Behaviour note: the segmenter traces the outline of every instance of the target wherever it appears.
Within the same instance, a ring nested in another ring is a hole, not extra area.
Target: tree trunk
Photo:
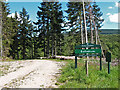
[[[84,43],[83,40],[83,31],[82,20],[82,15],[81,17],[81,21],[80,19],[81,27],[81,43],[83,44]]]
[[[24,37],[23,49],[23,59],[25,59],[25,39]]]
[[[34,44],[33,45],[34,42],[32,40],[32,58],[33,60],[33,56]]]
[[[46,49],[47,53],[47,57],[49,58],[49,36],[50,38],[49,31],[49,17],[47,17],[48,21],[47,19],[47,51]]]
[[[17,49],[17,58],[19,61],[19,51]]]
[[[83,8],[84,18],[85,30],[85,36],[86,40],[85,40],[87,44],[88,42],[87,31],[86,20],[85,11],[84,4],[84,0],[83,1]],[[86,74],[88,77],[88,61],[86,59]],[[87,58],[88,60],[88,55]],[[87,47],[86,49],[88,49]]]
[[[54,48],[53,41],[53,36],[52,38],[52,58],[54,55],[54,50],[53,52]]]
[[[93,36],[92,23],[92,10],[91,5],[89,9],[91,10],[89,10],[90,12],[90,25],[91,37],[91,43],[93,44],[94,43],[93,40]],[[93,55],[92,58],[93,60]],[[93,49],[92,47],[91,49]]]
[[[88,42],[87,31],[86,20],[85,9],[84,4],[84,0],[83,1],[83,7],[84,19],[85,31],[85,40],[87,44]]]
[[[92,11],[90,6],[90,24],[91,36],[91,43],[93,43],[93,36],[92,23],[92,16],[91,18],[92,14]]]
[[[35,49],[36,51],[35,44],[35,38],[34,40],[34,52],[33,56],[35,57],[33,57],[35,60],[36,56],[36,52]]]
[[[97,39],[98,36],[96,35],[98,35],[96,26],[95,22],[95,18],[93,21],[95,30],[95,43],[98,44]]]
[[[25,59],[25,45],[23,43],[23,59]]]
[[[47,57],[49,57],[49,35],[48,38],[47,43],[48,41],[47,46]]]
[[[54,47],[55,51],[54,49],[54,54],[56,57],[57,52],[56,51],[56,39],[55,41],[55,49]]]
[[[44,33],[44,45],[43,43],[44,51],[44,58],[46,55],[45,44],[45,31]]]
[[[0,53],[1,57],[1,59],[3,55],[1,54],[3,53],[2,48],[2,6],[0,1],[0,49],[1,55]]]

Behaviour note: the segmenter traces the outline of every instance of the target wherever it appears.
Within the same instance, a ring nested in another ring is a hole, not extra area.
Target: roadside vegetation
[[[107,64],[103,64],[103,68],[101,72],[99,69],[99,62],[97,62],[93,61],[89,62],[89,74],[90,75],[86,76],[85,68],[85,64],[83,60],[84,59],[80,59],[79,61],[78,59],[78,67],[76,70],[75,67],[74,61],[71,61],[68,63],[66,65],[62,70],[61,76],[59,77],[58,82],[57,84],[61,86],[58,87],[63,88],[118,88],[118,66],[111,66],[110,72],[111,71],[109,75],[107,69]]]
[[[119,45],[120,47],[119,39],[120,35],[118,34],[113,34],[111,35],[100,35],[102,43],[102,46],[104,50],[107,50],[111,52],[112,56],[112,58],[115,58],[120,59],[120,54],[118,53],[120,48]]]

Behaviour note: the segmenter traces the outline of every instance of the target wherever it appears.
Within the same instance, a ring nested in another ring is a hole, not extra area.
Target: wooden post
[[[108,74],[110,74],[110,62],[108,62]]]
[[[88,77],[88,61],[86,59],[86,74]]]
[[[100,70],[102,70],[102,63],[101,52],[100,55]]]
[[[75,56],[75,68],[77,68],[77,56]]]

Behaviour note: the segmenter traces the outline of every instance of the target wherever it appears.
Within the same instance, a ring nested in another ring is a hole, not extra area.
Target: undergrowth
[[[88,76],[86,76],[85,67],[85,62],[81,59],[82,60],[78,60],[78,67],[76,70],[75,67],[74,61],[72,61],[65,65],[67,66],[63,67],[61,75],[59,79],[58,78],[58,82],[62,85],[60,85],[60,88],[118,88],[118,66],[111,66],[110,73],[109,75],[108,73],[107,64],[104,64],[102,68],[102,71],[99,70],[99,63],[97,62],[98,63],[93,62],[89,62],[89,72]]]

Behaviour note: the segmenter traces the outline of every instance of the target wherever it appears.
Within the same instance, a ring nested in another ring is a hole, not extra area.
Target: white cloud
[[[118,7],[120,7],[120,3],[116,2],[115,1],[115,6]]]
[[[118,14],[120,15],[120,13],[115,13],[116,14],[111,15],[113,14],[109,15],[109,18],[110,22],[119,23],[120,23],[120,20],[118,20]]]
[[[112,14],[110,13],[105,14],[108,15],[108,16]]]
[[[114,7],[108,7],[108,9],[112,9]]]

